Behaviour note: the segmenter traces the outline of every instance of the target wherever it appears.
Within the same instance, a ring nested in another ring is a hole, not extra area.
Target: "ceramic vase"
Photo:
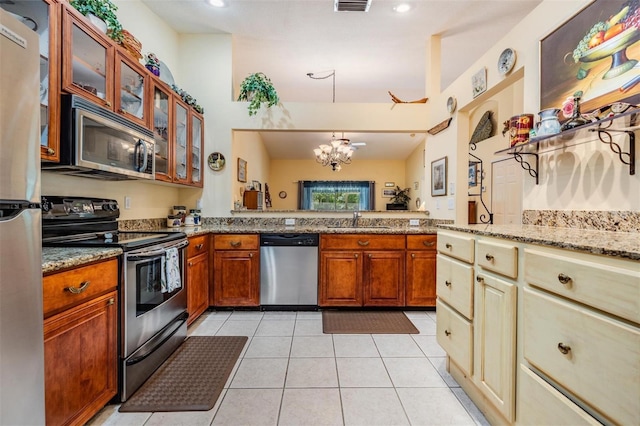
[[[559,133],[561,127],[558,116],[561,110],[556,108],[549,108],[539,112],[540,121],[536,133],[537,136],[546,136],[555,134]]]
[[[158,66],[146,64],[145,67],[151,71],[154,75],[159,77],[160,75],[160,70]]]

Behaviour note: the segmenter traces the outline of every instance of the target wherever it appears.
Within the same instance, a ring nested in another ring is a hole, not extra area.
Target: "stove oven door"
[[[186,238],[125,253],[125,265],[122,308],[122,343],[123,375],[121,385],[121,400],[125,401],[182,342],[186,336],[187,304],[184,277]],[[167,277],[167,270],[175,267],[173,276]]]

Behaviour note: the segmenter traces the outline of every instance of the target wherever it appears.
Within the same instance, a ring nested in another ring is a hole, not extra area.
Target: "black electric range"
[[[119,231],[117,220],[120,214],[119,206],[116,200],[86,197],[42,196],[42,239],[43,247],[119,247],[126,251],[152,246],[186,238],[184,232]]]

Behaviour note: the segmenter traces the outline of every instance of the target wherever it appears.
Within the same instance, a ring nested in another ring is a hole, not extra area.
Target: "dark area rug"
[[[322,312],[323,330],[324,334],[417,334],[420,332],[407,317],[403,312],[397,311],[336,311],[330,310]]]
[[[119,411],[124,412],[204,411],[208,411],[213,407],[230,375],[244,346],[249,338],[245,336],[194,336],[188,338],[150,378],[120,407]]]

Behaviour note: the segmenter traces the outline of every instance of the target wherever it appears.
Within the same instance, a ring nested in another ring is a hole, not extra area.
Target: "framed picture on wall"
[[[446,195],[447,181],[447,156],[443,157],[443,158],[436,160],[431,163],[431,196],[442,196]]]
[[[472,187],[477,185],[477,163],[475,162],[469,162],[468,175],[468,187]]]
[[[382,197],[385,198],[392,198],[394,197],[396,192],[395,189],[388,189],[384,188],[383,190],[382,188]]]
[[[640,68],[636,66],[640,56],[640,33],[637,22],[637,10],[628,8],[628,0],[595,0],[572,17],[540,41],[540,109],[556,108],[561,109],[564,102],[581,92],[580,99],[581,112],[586,113],[615,102],[640,103],[640,92],[637,85],[640,78]],[[561,121],[567,118],[561,114]]]
[[[475,73],[472,77],[472,94],[474,98],[486,91],[487,87],[487,77],[486,68],[482,67],[480,70]]]
[[[240,182],[247,182],[247,161],[240,158],[238,158],[237,169],[237,180]]]

